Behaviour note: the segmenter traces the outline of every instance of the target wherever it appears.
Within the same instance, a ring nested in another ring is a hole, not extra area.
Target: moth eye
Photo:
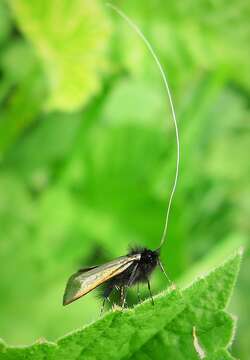
[[[149,253],[148,257],[148,261],[151,262],[152,262],[152,257]]]

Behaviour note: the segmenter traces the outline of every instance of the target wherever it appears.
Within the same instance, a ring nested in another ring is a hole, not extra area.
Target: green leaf
[[[39,113],[44,106],[44,102],[46,91],[46,87],[40,64],[39,64],[33,50],[29,44],[22,39],[18,39],[9,43],[4,49],[0,58],[0,67],[4,74],[0,89],[1,106],[0,139],[0,154],[5,153],[21,134],[36,120]]]
[[[220,350],[214,353],[215,354],[209,355],[207,358],[206,356],[206,360],[231,360],[236,359],[230,355],[226,350]]]
[[[22,31],[31,42],[39,55],[44,66],[49,85],[50,95],[46,106],[50,109],[72,110],[86,103],[91,95],[95,94],[100,89],[100,74],[106,66],[106,58],[104,52],[107,45],[109,30],[108,22],[100,5],[97,1],[78,0],[66,1],[61,1],[39,0],[32,4],[29,0],[10,0],[11,7]]]
[[[9,12],[5,3],[1,1],[0,6],[0,45],[5,42],[9,35],[11,28],[11,20]]]
[[[60,339],[55,344],[40,340],[33,345],[20,348],[9,347],[2,345],[1,360],[44,359],[92,360],[119,359],[174,359],[178,360],[191,359],[200,359],[194,344],[193,329],[196,328],[196,335],[200,346],[206,355],[206,359],[233,359],[226,350],[232,342],[234,332],[235,320],[224,310],[231,296],[238,272],[241,259],[241,250],[239,252],[222,265],[203,278],[199,279],[186,289],[181,291],[173,287],[154,297],[155,306],[152,305],[149,299],[133,308],[122,311],[118,308],[109,312],[100,319],[82,329],[73,332]]]

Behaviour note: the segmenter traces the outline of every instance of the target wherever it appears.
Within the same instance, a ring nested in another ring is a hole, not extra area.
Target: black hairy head
[[[153,267],[153,268],[157,265],[159,257],[159,250],[151,250],[147,248],[143,247],[133,247],[135,248],[131,248],[128,255],[139,254],[141,254],[141,258],[140,259],[139,264],[145,264],[152,265]]]

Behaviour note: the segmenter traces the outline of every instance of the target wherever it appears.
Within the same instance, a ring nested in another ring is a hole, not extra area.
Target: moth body
[[[149,280],[150,275],[159,263],[159,250],[152,251],[152,250],[145,248],[134,248],[127,255],[113,260],[105,264],[84,269],[81,269],[70,277],[67,283],[63,300],[63,305],[66,305],[74,301],[83,296],[97,287],[104,284],[104,289],[103,296],[105,301],[109,296],[113,290],[120,290],[120,299],[122,307],[125,301],[127,288],[139,283],[146,282],[148,283],[148,287],[151,295]]]

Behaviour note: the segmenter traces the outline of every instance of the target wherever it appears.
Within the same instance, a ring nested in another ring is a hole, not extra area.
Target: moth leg
[[[160,260],[158,258],[158,266],[159,266],[161,270],[164,274],[168,281],[171,286],[172,282],[168,276]]]
[[[120,304],[122,308],[124,308],[126,303],[126,294],[127,288],[131,286],[133,283],[136,277],[136,273],[138,265],[139,264],[136,264],[133,269],[128,281],[127,284],[121,286],[120,289]]]
[[[104,314],[103,313],[106,301],[107,299],[110,303],[109,295],[110,297],[111,292],[112,292],[114,287],[112,285],[108,285],[103,294],[103,298],[104,297],[101,309],[100,315]]]
[[[125,302],[125,288],[126,287],[122,286],[120,288],[120,305],[123,309],[124,308]]]
[[[137,294],[138,302],[141,303],[141,299],[140,292],[139,283],[137,283]]]
[[[138,265],[137,263],[134,267],[129,279],[127,285],[129,287],[131,286],[136,278],[136,273]]]
[[[152,296],[150,284],[149,279],[147,279],[148,288],[151,300],[152,304],[153,305],[154,305],[154,301]]]
[[[104,310],[106,299],[105,297],[104,297],[101,309],[100,314],[101,317],[102,315]]]
[[[121,295],[121,305],[123,309],[126,303],[126,294],[127,288],[131,286],[136,278],[136,273],[138,265],[139,264],[135,264],[135,265],[130,276],[128,281],[127,284],[121,287],[121,291],[123,295]]]

